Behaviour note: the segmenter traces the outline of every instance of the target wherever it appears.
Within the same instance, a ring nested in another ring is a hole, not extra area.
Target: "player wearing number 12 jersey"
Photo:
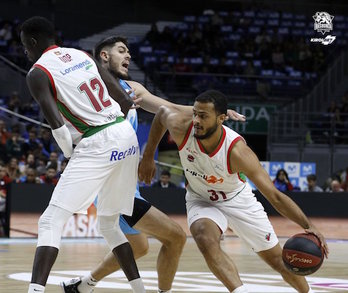
[[[119,214],[132,215],[134,196],[137,181],[138,145],[136,134],[129,122],[124,118],[132,104],[128,95],[106,70],[101,67],[87,53],[74,49],[55,46],[55,36],[53,24],[43,17],[32,17],[22,24],[20,37],[29,59],[35,63],[27,76],[27,83],[32,95],[39,104],[52,129],[52,133],[65,156],[71,158],[54,191],[49,205],[40,218],[38,225],[38,242],[33,267],[31,283],[28,292],[44,292],[48,276],[58,254],[63,226],[72,214],[87,209],[98,193],[98,228],[121,266],[134,292],[143,293],[145,289],[138,271],[131,248],[118,223]]]
[[[167,128],[178,147],[180,158],[187,181],[186,206],[190,230],[210,269],[215,275],[226,287],[231,293],[243,293],[248,292],[247,288],[243,285],[233,261],[221,248],[220,243],[221,235],[229,227],[241,238],[248,247],[252,249],[273,268],[279,272],[286,281],[298,291],[304,293],[311,292],[307,282],[304,277],[295,275],[287,270],[282,260],[282,251],[272,226],[260,202],[257,201],[249,185],[245,180],[244,173],[280,213],[297,223],[308,232],[313,233],[318,236],[327,255],[327,246],[322,235],[293,201],[284,194],[277,190],[255,155],[240,135],[223,125],[227,109],[227,98],[219,91],[209,90],[199,95],[196,99],[192,111],[174,111],[164,106],[158,111],[153,121],[148,140],[139,169],[139,179],[149,184],[155,169],[153,158],[156,148],[162,136]]]

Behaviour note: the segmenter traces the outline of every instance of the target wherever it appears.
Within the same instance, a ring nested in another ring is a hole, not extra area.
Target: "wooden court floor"
[[[327,238],[330,251],[329,259],[325,260],[319,271],[306,278],[316,292],[348,292],[348,240],[347,229],[348,219],[343,220],[321,219],[312,219],[323,232]],[[107,247],[102,239],[63,239],[59,255],[53,269],[46,288],[46,292],[62,292],[57,285],[61,281],[73,277],[86,274],[96,264],[101,260],[107,251]],[[257,255],[247,249],[239,239],[229,232],[222,243],[222,247],[234,260],[238,268],[243,281],[251,292],[296,292],[281,280],[280,276],[260,260]],[[11,238],[0,240],[0,292],[27,292],[36,242],[36,238]],[[189,235],[179,266],[173,286],[173,292],[184,292],[188,293],[199,292],[205,293],[216,292],[228,292],[222,285],[210,272],[192,238]],[[137,261],[140,272],[148,292],[155,293],[157,288],[156,259],[160,246],[158,241],[150,238],[150,251],[146,256]],[[95,292],[132,292],[122,272],[116,272],[98,284]],[[302,230],[285,219],[276,217],[271,219],[282,245],[288,237]],[[181,223],[188,233],[185,217],[173,215],[173,219]]]

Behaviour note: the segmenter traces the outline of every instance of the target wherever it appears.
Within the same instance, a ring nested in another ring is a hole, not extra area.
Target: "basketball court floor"
[[[348,219],[323,219],[317,218],[312,220],[320,229],[327,238],[330,251],[329,259],[325,260],[321,268],[315,273],[306,277],[315,292],[348,292]],[[66,239],[62,241],[61,249],[48,281],[46,292],[62,292],[58,285],[61,281],[86,274],[100,261],[107,252],[107,246],[101,238],[85,239]],[[28,285],[30,280],[32,263],[36,245],[36,238],[13,237],[9,239],[0,239],[0,292],[27,292]],[[251,292],[297,292],[285,284],[279,275],[270,268],[251,251],[247,249],[239,239],[229,232],[222,243],[222,247],[234,260],[238,268],[243,281]],[[199,292],[205,293],[216,292],[228,292],[209,270],[187,228],[185,216],[171,216],[174,220],[180,223],[188,234],[188,239],[183,252],[173,286],[173,292],[184,292],[188,293]],[[157,240],[150,238],[150,251],[146,256],[137,261],[140,272],[146,286],[147,292],[157,292],[156,256],[161,246]],[[132,292],[122,272],[116,272],[97,284],[96,292]],[[275,217],[271,220],[282,244],[293,234],[303,231],[288,220],[279,217]]]

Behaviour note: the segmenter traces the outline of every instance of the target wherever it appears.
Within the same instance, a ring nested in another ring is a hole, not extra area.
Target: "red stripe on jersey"
[[[188,139],[191,132],[193,126],[193,122],[192,121],[188,129],[183,141],[178,148],[179,151],[184,147],[187,142]]]
[[[213,152],[209,154],[209,157],[213,157],[220,149],[225,139],[226,135],[226,129],[225,131],[224,127],[222,127],[223,132],[222,137],[220,141],[218,146],[217,147]]]
[[[42,71],[46,73],[50,81],[54,97],[55,101],[57,101],[57,93],[54,80],[51,74],[46,68],[41,65],[37,64],[34,64],[34,67],[41,69]]]
[[[227,156],[227,167],[229,174],[232,174],[231,166],[230,161],[230,156],[233,146],[239,141],[243,139],[240,135],[239,137],[235,138],[231,143],[228,149]],[[238,176],[239,178],[239,173]]]
[[[43,53],[45,53],[53,49],[60,48],[56,45],[51,45],[53,46],[49,46],[49,47],[45,49]]]

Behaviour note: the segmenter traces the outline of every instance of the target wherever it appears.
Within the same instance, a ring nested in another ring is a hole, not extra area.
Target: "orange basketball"
[[[299,275],[309,275],[313,273],[319,269],[323,263],[324,257],[323,249],[321,247],[319,239],[315,235],[311,234],[304,233],[300,233],[295,235],[288,239],[284,245],[282,255],[283,261],[286,267],[293,273]]]

